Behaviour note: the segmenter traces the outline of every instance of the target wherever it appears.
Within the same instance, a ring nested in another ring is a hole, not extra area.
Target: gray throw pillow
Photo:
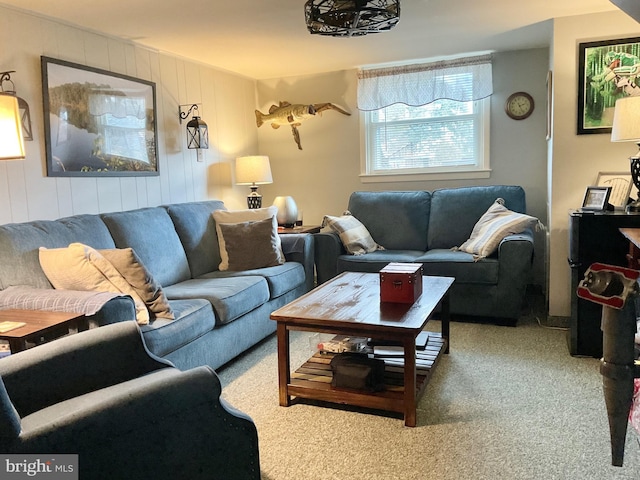
[[[228,270],[239,271],[261,268],[278,265],[283,263],[278,246],[278,234],[273,230],[273,218],[269,218],[259,221],[251,221],[228,224],[222,223],[218,224],[224,238],[226,250],[229,258],[229,265]]]

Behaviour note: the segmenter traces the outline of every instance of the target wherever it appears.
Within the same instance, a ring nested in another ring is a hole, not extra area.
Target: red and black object
[[[584,278],[577,288],[577,293],[578,297],[603,305],[619,309],[623,308],[627,299],[630,295],[638,293],[638,279],[640,275],[640,271],[630,269],[623,267],[598,263],[593,263],[584,274]]]

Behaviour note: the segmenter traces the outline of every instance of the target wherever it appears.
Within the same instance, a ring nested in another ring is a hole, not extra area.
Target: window
[[[489,117],[490,101],[485,89],[479,93],[477,85],[488,82],[486,78],[478,78],[477,72],[465,65],[455,65],[438,63],[436,69],[431,65],[423,69],[413,65],[410,69],[381,70],[369,77],[375,85],[367,90],[370,85],[359,83],[358,97],[364,125],[363,131],[365,159],[363,163],[363,181],[399,181],[403,176],[408,180],[420,180],[424,178],[480,178],[489,176]],[[491,80],[489,63],[489,86]]]

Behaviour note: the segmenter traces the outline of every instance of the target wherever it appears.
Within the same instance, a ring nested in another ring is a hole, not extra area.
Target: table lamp
[[[639,151],[633,156],[629,158],[630,162],[631,176],[634,184],[640,191],[640,96],[629,96],[618,99],[615,104],[614,116],[611,137],[611,142],[635,142],[639,147]],[[640,200],[637,199],[626,206],[626,212],[631,213],[640,212]]]
[[[261,208],[262,204],[262,197],[257,191],[258,185],[265,184],[271,184],[273,181],[270,167],[269,156],[253,155],[255,156],[245,156],[236,158],[235,171],[236,185],[250,185],[251,192],[247,197],[247,204],[249,209],[254,209]]]

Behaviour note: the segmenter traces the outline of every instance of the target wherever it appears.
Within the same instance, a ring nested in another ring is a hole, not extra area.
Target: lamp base
[[[247,204],[249,209],[258,209],[262,207],[262,195],[257,192],[258,186],[253,184],[250,188],[251,192],[247,197]]]
[[[627,205],[625,208],[625,212],[628,213],[640,213],[640,200],[635,200]]]
[[[260,195],[248,195],[247,198],[247,204],[249,209],[258,209],[262,207],[262,196]]]

